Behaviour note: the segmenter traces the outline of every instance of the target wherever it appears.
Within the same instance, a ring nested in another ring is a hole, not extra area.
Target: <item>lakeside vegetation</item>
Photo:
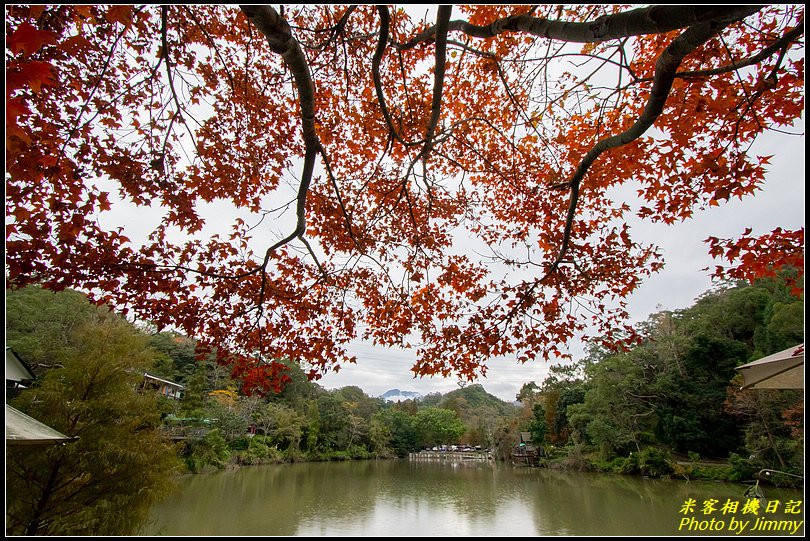
[[[543,446],[547,467],[662,477],[750,481],[763,469],[776,470],[766,481],[787,487],[803,482],[803,393],[791,390],[742,390],[733,367],[804,341],[803,301],[789,295],[784,281],[773,278],[751,285],[730,285],[706,293],[687,309],[654,314],[637,329],[642,339],[631,350],[619,353],[595,346],[578,362],[552,366],[545,381],[525,383],[514,403],[503,402],[478,384],[395,404],[367,395],[356,385],[329,391],[310,381],[297,363],[285,361],[291,382],[280,392],[261,397],[243,394],[239,381],[209,356],[200,358],[194,341],[184,336],[130,323],[70,290],[55,294],[35,287],[7,292],[7,342],[39,376],[37,382],[11,401],[12,405],[69,436],[80,436],[79,442],[60,447],[12,449],[7,453],[7,534],[120,534],[132,531],[152,503],[167,494],[177,473],[214,471],[226,467],[285,462],[388,458],[443,444],[489,447],[498,460],[508,460],[521,432],[531,432],[535,443]],[[144,370],[185,386],[183,397],[177,401],[141,389]],[[115,506],[133,509],[124,522],[107,520],[104,510]],[[170,436],[184,431],[189,438],[172,442]]]

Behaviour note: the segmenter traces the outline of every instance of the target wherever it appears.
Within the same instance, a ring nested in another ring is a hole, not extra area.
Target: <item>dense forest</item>
[[[210,471],[231,466],[299,461],[392,458],[437,445],[460,444],[491,449],[497,459],[508,460],[521,432],[530,432],[550,467],[672,477],[749,480],[768,469],[770,482],[788,485],[803,477],[803,393],[799,390],[741,390],[735,366],[803,342],[803,300],[790,295],[783,280],[774,278],[748,285],[729,284],[705,293],[688,309],[655,313],[636,329],[640,339],[634,348],[619,353],[593,346],[586,357],[572,364],[552,365],[545,381],[525,383],[514,403],[503,402],[476,383],[447,393],[393,403],[369,396],[356,385],[328,391],[310,380],[295,361],[283,360],[289,382],[281,392],[263,396],[245,394],[238,378],[189,338],[173,332],[156,332],[147,324],[129,322],[71,290],[55,293],[34,287],[7,292],[7,342],[39,378],[10,401],[12,405],[69,436],[80,436],[78,443],[50,449],[14,449],[6,455],[8,494],[36,494],[38,498],[8,499],[7,523],[16,532],[83,531],[52,521],[71,505],[83,520],[114,500],[143,510],[167,491],[174,473]],[[144,372],[183,385],[182,399],[174,400],[143,388]],[[130,524],[112,524],[110,532],[126,531]],[[64,481],[46,489],[52,476]]]
[[[532,409],[531,429],[536,439],[564,448],[563,461],[569,466],[658,476],[670,475],[748,480],[764,469],[773,470],[770,480],[790,485],[803,471],[804,415],[802,390],[740,389],[742,382],[734,367],[804,342],[803,299],[792,298],[780,280],[768,279],[751,286],[730,286],[705,293],[689,309],[653,314],[639,329],[643,340],[630,351],[619,353],[593,348],[587,357],[572,365],[550,367],[550,376],[540,384],[529,383],[520,391],[523,405]],[[704,459],[728,461],[724,468],[708,468]]]

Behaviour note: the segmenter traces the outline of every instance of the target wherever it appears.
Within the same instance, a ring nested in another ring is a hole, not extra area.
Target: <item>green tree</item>
[[[556,445],[566,444],[570,436],[571,427],[568,417],[568,406],[584,402],[585,393],[584,368],[587,363],[582,361],[577,363],[552,365],[547,376],[538,389],[535,400],[542,400],[545,411],[545,417],[549,441]],[[593,355],[596,355],[598,350],[594,350]]]
[[[760,389],[748,389],[740,390],[738,385],[729,387],[729,394],[725,406],[728,412],[737,420],[743,423],[747,456],[752,457],[752,462],[759,467],[790,471],[802,474],[804,462],[803,446],[804,441],[802,424],[796,427],[790,421],[790,412],[795,409],[803,411],[803,399],[799,390]]]
[[[286,374],[289,379],[284,386],[280,393],[268,395],[268,398],[280,400],[301,411],[305,410],[307,402],[314,399],[322,390],[318,385],[309,380],[307,375],[297,362],[287,359],[281,359],[277,361],[287,368]]]
[[[735,373],[733,369],[745,359],[748,350],[744,342],[701,332],[690,337],[689,345],[685,351],[684,364],[686,375],[682,377],[670,371],[660,374],[652,386],[659,399],[656,406],[659,422],[656,433],[660,441],[679,452],[695,451],[707,456],[727,456],[729,452],[737,449],[741,442],[741,434],[739,424],[724,412],[723,405],[726,395],[726,390]]]
[[[609,356],[587,368],[589,384],[583,403],[568,406],[568,415],[572,426],[582,434],[587,435],[590,441],[599,448],[604,458],[610,458],[615,455],[641,450],[640,434],[646,432],[650,432],[654,426],[655,418],[654,397],[647,394],[644,370],[641,364],[634,361],[631,354],[621,354]]]
[[[458,416],[454,411],[446,409],[433,407],[427,407],[419,410],[414,417],[414,425],[421,446],[432,446],[442,444],[449,444],[456,443],[466,429],[463,423],[459,420]]]
[[[384,427],[388,433],[388,442],[385,444],[398,456],[404,456],[413,451],[419,449],[419,440],[416,428],[414,425],[414,417],[410,412],[395,405],[381,411],[375,415],[375,419]]]
[[[204,410],[210,389],[208,386],[206,375],[206,361],[194,363],[183,379],[184,387],[184,391],[180,403],[180,408],[184,415],[190,417],[204,418],[205,414]]]
[[[368,440],[369,424],[363,417],[353,414],[349,414],[347,420],[347,424],[346,428],[348,440],[347,449],[354,445],[359,443],[363,440]]]
[[[189,442],[189,449],[186,463],[190,471],[197,473],[224,468],[228,461],[230,454],[227,443],[219,428],[214,428],[201,438]]]
[[[346,406],[351,410],[354,415],[358,415],[366,421],[370,421],[371,417],[380,409],[383,402],[382,399],[368,396],[360,387],[354,386],[346,386],[336,391],[338,395],[342,397]]]
[[[311,453],[317,449],[320,437],[320,414],[317,400],[313,399],[306,402],[306,427],[304,439],[306,452]]]
[[[159,332],[150,336],[150,346],[162,353],[163,355],[155,369],[158,375],[180,383],[185,384],[187,380],[195,371],[197,363],[196,358],[196,341],[176,332]]]
[[[174,446],[163,439],[159,430],[158,395],[136,391],[144,370],[150,367],[156,356],[147,346],[147,338],[121,318],[101,308],[78,302],[75,293],[47,294],[50,302],[79,309],[69,316],[74,326],[59,326],[53,319],[30,328],[43,331],[36,336],[42,343],[42,354],[54,367],[46,371],[35,386],[22,392],[12,403],[15,407],[67,435],[80,439],[64,446],[9,448],[6,457],[7,507],[7,535],[131,535],[147,517],[151,505],[167,494],[172,487],[171,478],[179,465]],[[47,319],[58,313],[67,316],[70,311],[52,305],[40,315]],[[54,336],[50,334],[55,327],[66,332]]]
[[[546,410],[542,403],[539,402],[534,404],[532,409],[533,413],[533,417],[529,425],[529,430],[531,433],[533,442],[541,446],[546,439],[549,431],[549,430],[546,418]]]
[[[516,400],[521,403],[525,405],[531,405],[538,399],[539,395],[539,386],[534,381],[523,384],[519,392],[516,396]]]
[[[263,405],[254,415],[258,429],[272,439],[279,449],[287,450],[288,456],[297,456],[302,438],[307,427],[307,418],[289,406],[278,402],[270,402]]]
[[[380,457],[385,457],[391,454],[390,444],[392,436],[391,429],[383,422],[379,411],[373,415],[369,424],[369,430],[368,435],[369,439],[370,449],[374,454]]]
[[[607,456],[640,449],[650,442],[682,453],[697,452],[704,456],[725,457],[730,453],[753,454],[772,466],[785,467],[795,454],[797,438],[793,419],[783,419],[783,411],[794,417],[802,403],[788,399],[790,393],[761,393],[753,397],[737,393],[727,402],[728,390],[737,366],[801,341],[798,329],[803,327],[802,303],[789,295],[784,282],[769,278],[752,286],[728,284],[702,295],[693,306],[680,311],[655,314],[638,329],[644,340],[629,352],[616,355],[599,352],[587,361],[584,402],[567,408],[572,424]],[[547,412],[553,407],[546,401]],[[554,393],[543,394],[547,399]]]
[[[763,279],[755,283],[757,287],[767,290],[770,294],[770,302],[764,312],[764,326],[757,328],[754,335],[754,342],[755,350],[752,355],[752,360],[793,346],[804,342],[804,295],[797,297],[791,294],[791,288],[786,284],[785,277],[795,276],[795,271],[785,270],[776,277]],[[803,278],[798,282],[803,292]]]
[[[492,444],[496,458],[503,461],[507,461],[511,459],[511,454],[514,447],[517,444],[519,436],[518,421],[515,417],[511,419],[505,419],[494,432],[492,437],[493,439]]]
[[[316,400],[318,408],[320,433],[319,434],[319,445],[325,449],[341,450],[346,449],[349,445],[349,433],[348,429],[350,412],[341,396],[337,393],[333,392],[327,392],[320,395]]]
[[[15,351],[22,356],[38,376],[51,367],[59,365],[61,352],[57,349],[66,349],[73,343],[75,329],[94,317],[94,308],[82,293],[68,289],[57,293],[33,285],[22,289],[6,291],[6,344],[13,346]]]

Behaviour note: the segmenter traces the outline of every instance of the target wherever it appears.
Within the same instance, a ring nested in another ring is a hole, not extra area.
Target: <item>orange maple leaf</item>
[[[132,22],[132,17],[133,5],[113,5],[108,10],[106,16],[109,21],[121,23],[124,27],[129,27]]]

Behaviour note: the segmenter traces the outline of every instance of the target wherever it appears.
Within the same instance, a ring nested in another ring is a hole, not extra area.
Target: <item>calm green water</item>
[[[729,527],[748,521],[745,534],[770,535],[789,532],[750,532],[757,519],[804,521],[804,501],[799,514],[783,514],[781,510],[789,500],[804,500],[802,491],[763,488],[767,501],[780,501],[778,513],[743,513],[745,485],[644,479],[632,477],[551,471],[543,468],[514,468],[510,465],[474,461],[452,462],[409,461],[405,460],[314,463],[245,467],[237,470],[183,477],[179,494],[168,498],[153,510],[152,521],[142,535],[215,536],[482,536],[551,535],[730,535]],[[718,508],[728,500],[740,502],[737,512],[703,514],[703,501],[719,499]],[[696,500],[695,512],[685,515],[679,512],[689,498]],[[711,526],[712,517],[716,528],[722,521],[724,531],[695,530],[700,525]],[[693,530],[679,527],[683,518],[695,518]],[[803,523],[795,535],[804,535]]]

